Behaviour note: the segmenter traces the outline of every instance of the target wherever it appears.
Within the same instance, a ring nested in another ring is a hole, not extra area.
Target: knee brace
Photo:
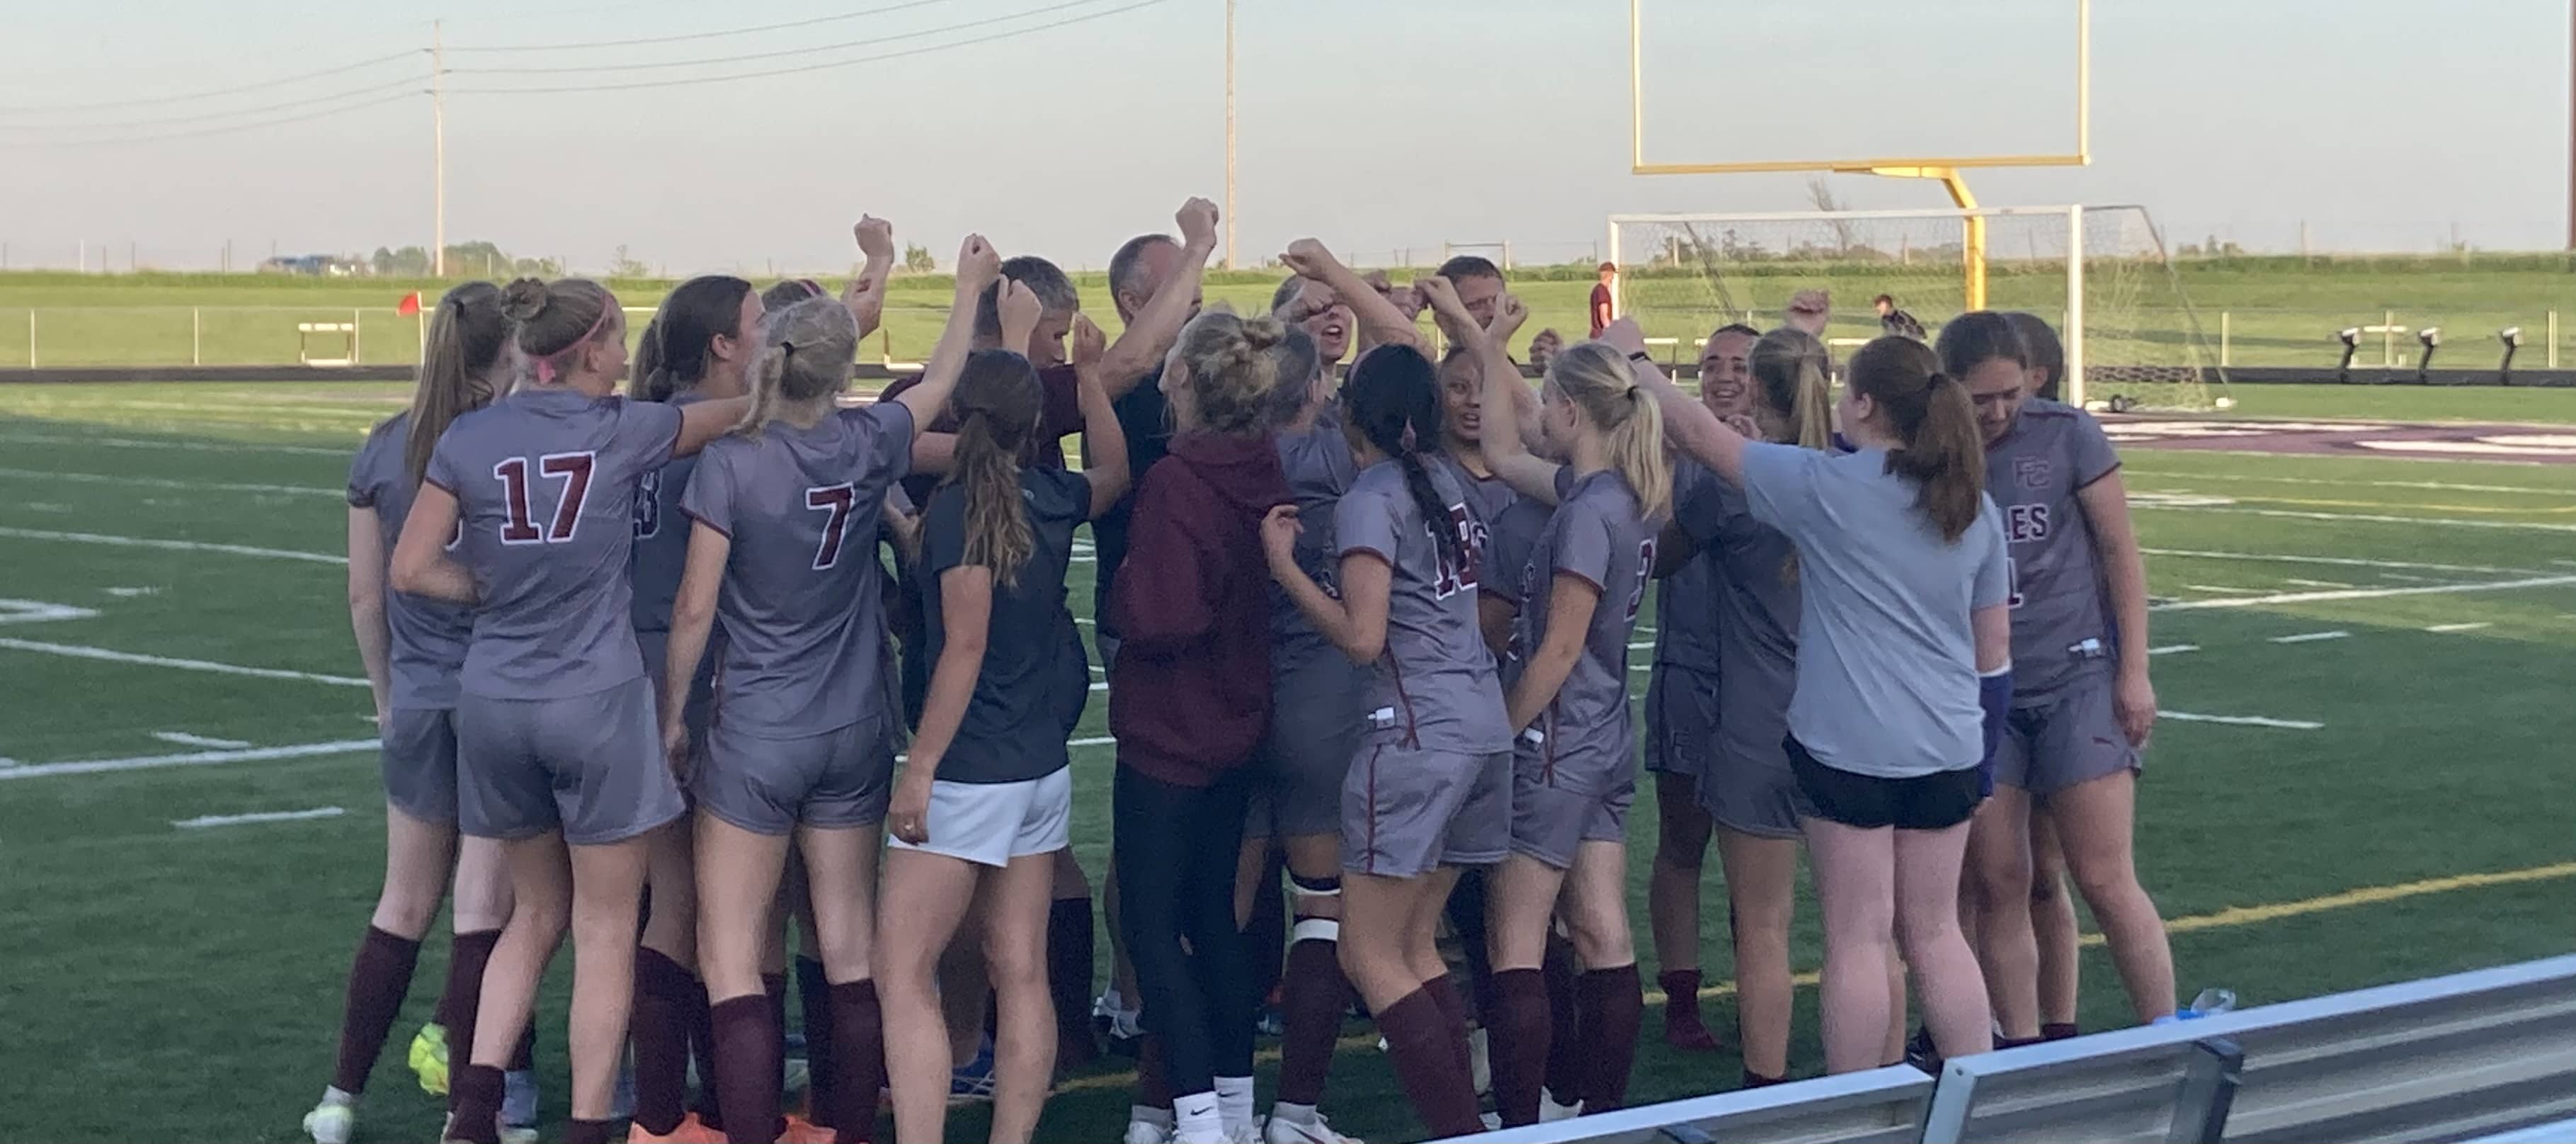
[[[1290,879],[1294,907],[1298,915],[1291,930],[1290,944],[1310,940],[1337,942],[1339,925],[1337,918],[1305,916],[1305,909],[1313,899],[1338,899],[1342,891],[1339,877],[1311,879],[1292,873]]]

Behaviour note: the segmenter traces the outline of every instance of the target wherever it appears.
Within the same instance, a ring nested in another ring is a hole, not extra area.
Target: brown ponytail
[[[1821,450],[1830,447],[1832,398],[1829,389],[1830,358],[1826,345],[1814,335],[1793,327],[1783,327],[1761,336],[1748,357],[1748,367],[1759,388],[1760,401],[1791,429],[1791,442],[1806,448]]]
[[[526,359],[532,374],[540,384],[550,382],[568,353],[584,344],[622,331],[622,324],[611,320],[617,309],[615,297],[597,282],[572,277],[549,283],[531,276],[512,281],[502,292],[501,311],[510,323],[512,339]]]
[[[490,282],[474,281],[453,288],[440,299],[431,318],[411,406],[405,450],[406,465],[415,485],[422,479],[437,441],[455,418],[489,403],[494,396],[489,378],[505,347],[507,326],[502,311],[502,290]]]
[[[1871,399],[1900,443],[1888,456],[1887,471],[1914,481],[1919,487],[1917,503],[1946,540],[1955,541],[1973,524],[1980,510],[1985,480],[1985,453],[1972,402],[1963,383],[1943,372],[1933,348],[1911,338],[1887,336],[1870,341],[1852,360],[1851,383],[1857,392]]]
[[[1025,357],[1009,350],[985,349],[969,354],[949,402],[958,424],[954,461],[947,483],[960,487],[964,500],[963,564],[990,569],[997,588],[1010,589],[1034,550],[1034,538],[1019,481],[1019,455],[1042,416],[1042,390],[1035,371]]]

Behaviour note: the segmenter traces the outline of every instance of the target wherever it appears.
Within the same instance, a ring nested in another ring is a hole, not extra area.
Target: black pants
[[[1164,783],[1122,764],[1116,770],[1113,799],[1114,861],[1119,884],[1122,929],[1142,995],[1141,1025],[1162,1040],[1169,1089],[1176,1097],[1213,1091],[1215,1075],[1251,1076],[1255,1010],[1249,960],[1234,919],[1233,886],[1246,809],[1247,779],[1237,772],[1204,789]]]

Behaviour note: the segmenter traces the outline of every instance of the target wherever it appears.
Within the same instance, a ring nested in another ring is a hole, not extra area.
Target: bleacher
[[[1462,1138],[1458,1144],[1698,1144],[1721,1141],[1947,1144],[1970,1141],[2122,1141],[2201,1142],[2409,1141],[2576,1142],[2576,954],[1955,1059],[1935,1078],[1904,1066],[1660,1104]]]

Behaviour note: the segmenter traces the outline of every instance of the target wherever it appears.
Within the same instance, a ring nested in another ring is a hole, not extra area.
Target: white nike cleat
[[[313,1144],[347,1144],[351,1138],[354,1124],[354,1106],[342,1101],[326,1098],[303,1117],[302,1125]]]
[[[1324,1116],[1316,1114],[1311,1122],[1297,1122],[1274,1114],[1268,1117],[1262,1144],[1363,1144],[1360,1140],[1335,1131]]]

